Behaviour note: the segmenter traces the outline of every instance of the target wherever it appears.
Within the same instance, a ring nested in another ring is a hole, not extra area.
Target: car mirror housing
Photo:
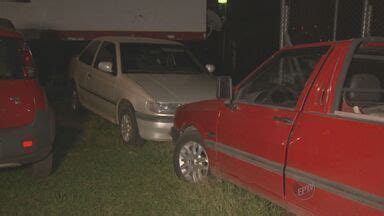
[[[207,71],[211,74],[215,72],[216,68],[215,65],[211,64],[206,64],[205,67]]]
[[[224,100],[229,100],[231,101],[233,97],[232,82],[232,78],[228,76],[219,76],[217,82],[217,99]]]
[[[99,69],[105,72],[112,73],[113,73],[113,63],[111,62],[100,62],[98,65],[98,69]]]

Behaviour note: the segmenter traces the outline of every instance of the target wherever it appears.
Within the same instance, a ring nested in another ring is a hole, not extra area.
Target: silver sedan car
[[[216,90],[216,78],[210,74],[214,70],[212,65],[202,66],[190,52],[180,43],[171,41],[145,38],[121,37],[102,37],[94,40],[77,56],[73,58],[70,65],[71,87],[72,100],[71,104],[72,110],[77,111],[80,107],[84,107],[112,122],[119,125],[123,142],[127,144],[142,144],[142,139],[158,141],[166,141],[171,140],[170,131],[173,124],[175,110],[181,105],[197,101],[215,98]]]

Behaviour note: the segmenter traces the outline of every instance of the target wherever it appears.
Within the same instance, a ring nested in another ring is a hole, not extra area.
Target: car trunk
[[[34,93],[31,83],[33,86],[34,81],[30,80],[25,74],[26,73],[25,69],[26,67],[24,63],[25,56],[23,42],[19,39],[0,36],[0,128],[9,128],[20,127],[29,124],[33,121],[35,112],[34,97]]]

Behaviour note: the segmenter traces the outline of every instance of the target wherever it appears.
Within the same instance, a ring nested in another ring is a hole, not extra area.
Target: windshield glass
[[[156,44],[128,43],[122,43],[120,46],[121,53],[122,71],[124,73],[149,73],[172,74],[193,74],[204,73],[201,67],[190,53],[182,46],[178,45]]]
[[[0,37],[0,80],[9,79],[19,79],[23,78],[22,73],[22,50],[20,45],[20,41],[14,39],[8,38],[4,38]]]

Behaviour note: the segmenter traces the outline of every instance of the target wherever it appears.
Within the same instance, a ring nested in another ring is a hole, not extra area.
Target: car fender
[[[117,123],[119,123],[119,111],[120,107],[123,103],[127,103],[131,106],[134,111],[136,111],[144,113],[146,112],[146,101],[154,99],[146,92],[146,91],[133,81],[128,78],[124,77],[120,77],[120,81],[117,84],[117,92],[118,98],[116,106],[115,117]]]

